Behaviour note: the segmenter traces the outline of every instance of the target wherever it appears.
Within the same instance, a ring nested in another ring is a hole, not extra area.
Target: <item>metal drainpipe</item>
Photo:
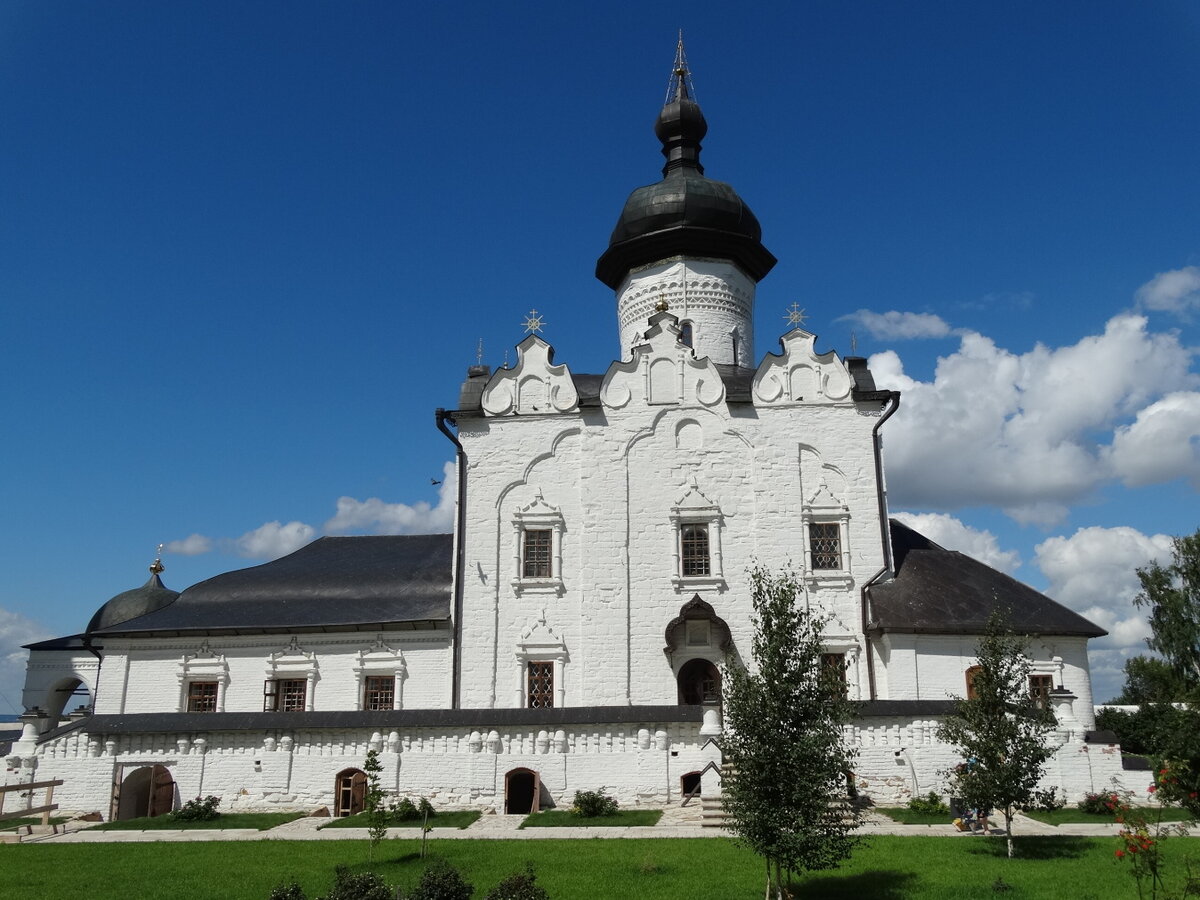
[[[869,700],[877,700],[877,692],[871,639],[867,633],[868,623],[868,609],[867,592],[870,586],[891,570],[893,565],[886,500],[884,491],[880,431],[881,427],[894,413],[899,407],[900,399],[900,391],[891,391],[885,402],[890,404],[872,430],[874,460],[884,566],[864,584],[861,593],[862,624],[865,643],[869,690]]]
[[[457,425],[453,413],[439,407],[436,411],[436,426],[456,447],[457,501],[455,536],[455,553],[453,579],[454,604],[452,630],[453,649],[452,658],[452,698],[451,708],[456,709],[460,706],[461,629],[464,561],[464,534],[466,483],[466,455],[458,437],[446,427],[446,423]]]

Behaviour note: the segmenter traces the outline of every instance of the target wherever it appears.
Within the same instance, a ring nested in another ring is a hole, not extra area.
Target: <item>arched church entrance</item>
[[[540,777],[537,772],[524,768],[509,770],[505,777],[505,814],[528,814],[539,811]]]
[[[175,805],[175,783],[169,769],[161,765],[139,767],[128,773],[120,783],[116,804],[116,818],[123,820],[145,817],[154,817],[171,812]]]
[[[362,770],[355,768],[349,768],[338,773],[335,780],[335,817],[341,817],[352,816],[364,810],[367,781],[367,776]]]
[[[721,697],[721,678],[718,668],[711,662],[704,659],[691,659],[680,668],[677,680],[678,688],[678,701],[680,705],[719,704]]]

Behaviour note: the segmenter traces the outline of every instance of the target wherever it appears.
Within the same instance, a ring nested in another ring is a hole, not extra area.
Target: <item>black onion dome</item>
[[[86,634],[122,623],[160,609],[172,603],[179,597],[179,593],[165,587],[160,578],[161,564],[156,560],[155,565],[151,566],[151,577],[143,586],[123,592],[115,596],[98,609],[87,625]]]
[[[761,226],[750,209],[729,184],[706,178],[700,160],[701,141],[707,133],[707,123],[689,87],[690,78],[680,41],[667,100],[656,121],[655,133],[663,145],[662,152],[666,159],[662,181],[636,189],[631,194],[612,233],[607,251],[598,259],[595,276],[615,291],[629,270],[666,258],[682,255],[713,257],[732,260],[759,282],[775,264],[776,259],[761,243]]]

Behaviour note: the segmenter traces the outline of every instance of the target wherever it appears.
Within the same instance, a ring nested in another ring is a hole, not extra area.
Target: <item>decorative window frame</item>
[[[849,528],[849,508],[833,496],[827,484],[822,482],[815,495],[803,504],[801,515],[804,569],[804,577],[812,586],[849,587],[853,582],[850,565]],[[812,540],[810,527],[814,524],[834,524],[838,525],[840,567],[836,569],[813,569],[812,564]]]
[[[865,699],[862,689],[864,680],[861,668],[864,659],[862,645],[856,637],[849,635],[825,635],[822,640],[822,653],[844,655],[846,661],[845,678],[847,699],[854,701]]]
[[[217,653],[211,649],[206,639],[194,653],[186,654],[178,661],[176,674],[179,684],[179,694],[177,704],[177,712],[187,712],[189,684],[194,681],[217,682],[216,712],[225,712],[226,693],[230,682],[228,662],[224,654]]]
[[[379,634],[373,644],[359,650],[353,669],[356,681],[356,710],[361,711],[365,709],[365,699],[366,681],[367,677],[392,676],[395,680],[392,709],[403,709],[403,686],[407,678],[407,667],[402,651],[394,648],[385,643],[383,634]]]
[[[523,593],[561,595],[566,591],[562,579],[562,541],[565,530],[565,521],[559,509],[546,503],[539,489],[533,501],[524,507],[519,507],[513,515],[513,573],[511,585],[515,594],[519,596]],[[551,534],[551,573],[549,577],[524,577],[525,534],[526,530],[549,530]]]
[[[536,621],[524,629],[517,643],[514,655],[515,691],[514,695],[515,705],[520,709],[528,706],[527,681],[528,662],[553,662],[554,707],[565,707],[565,664],[570,660],[566,644],[548,624],[544,609]]]
[[[266,673],[267,680],[274,681],[302,679],[306,681],[305,711],[314,711],[315,684],[318,678],[319,667],[315,652],[305,650],[299,646],[297,636],[292,636],[288,645],[285,649],[271,653],[267,660]]]
[[[700,491],[693,476],[685,492],[671,509],[670,515],[673,531],[673,560],[671,581],[677,592],[702,587],[725,587],[723,571],[722,538],[724,519],[719,507]],[[702,524],[708,526],[709,574],[701,576],[683,576],[683,530],[686,525]]]

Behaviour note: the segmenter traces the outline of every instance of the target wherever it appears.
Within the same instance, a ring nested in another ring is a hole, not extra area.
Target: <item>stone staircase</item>
[[[726,817],[722,795],[713,796],[701,796],[702,827],[721,828],[726,826]],[[842,794],[830,800],[828,808],[844,821],[853,821],[856,817],[855,805],[848,795]],[[721,782],[724,789],[736,778],[736,771],[730,763],[723,763],[721,767]]]

